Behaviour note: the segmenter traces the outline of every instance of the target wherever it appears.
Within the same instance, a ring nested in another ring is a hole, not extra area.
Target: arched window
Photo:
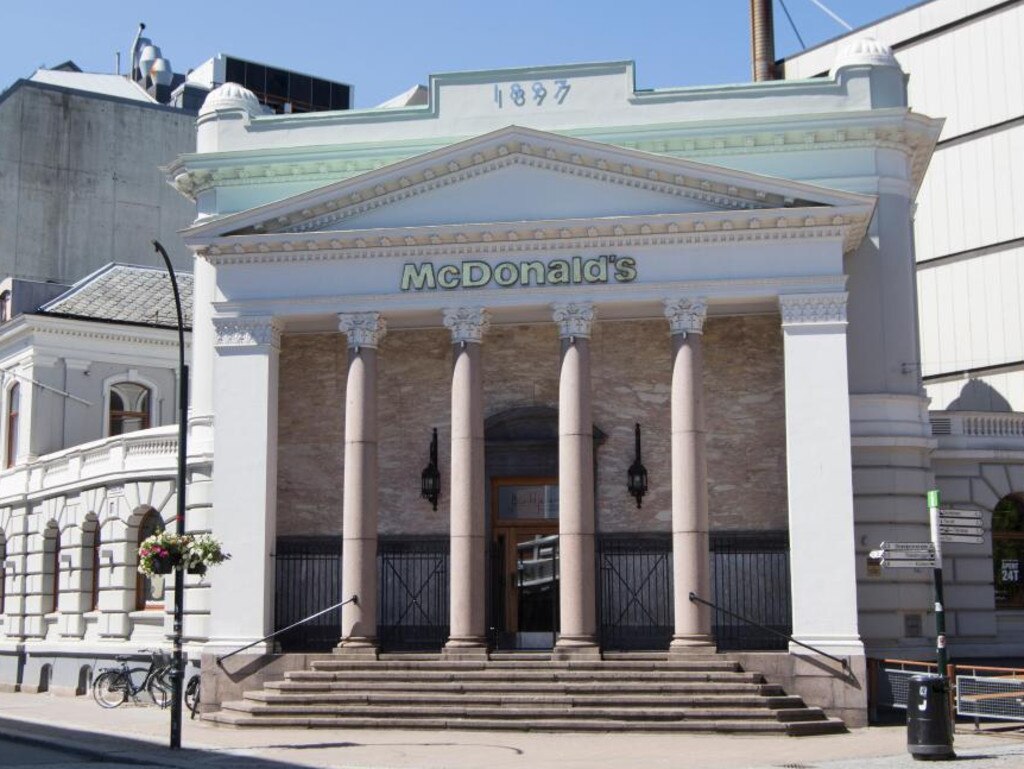
[[[20,398],[20,384],[16,382],[8,391],[7,418],[6,467],[12,467],[16,462],[18,450],[18,441]]]
[[[148,429],[150,425],[151,394],[149,388],[133,382],[120,382],[111,386],[109,405],[108,434],[112,436]]]
[[[163,608],[166,576],[162,575],[147,576],[138,572],[136,590],[136,609],[139,610]],[[158,514],[151,510],[144,517],[140,523],[136,547],[144,540],[164,529],[163,522]]]
[[[997,609],[1014,608],[1024,608],[1024,581],[1022,581],[1022,566],[1024,566],[1024,495],[1017,494],[1005,497],[994,507],[992,527],[995,604]]]

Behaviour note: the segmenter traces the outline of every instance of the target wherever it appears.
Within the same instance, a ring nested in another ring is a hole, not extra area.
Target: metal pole
[[[175,273],[166,251],[158,241],[153,240],[154,249],[162,256],[170,277],[176,309],[179,350],[179,416],[176,532],[180,535],[185,534],[186,498],[187,417],[188,403],[188,369],[185,363],[184,325],[181,301]],[[184,598],[184,570],[179,567],[175,577],[173,627],[172,695],[171,706],[170,749],[181,749],[182,708],[182,692],[184,672],[182,644]]]
[[[935,553],[934,567],[933,571],[934,583],[936,635],[937,673],[946,679],[947,658],[942,567],[942,556],[939,521],[940,495],[939,490],[929,490],[927,494],[927,502],[929,510],[931,537]]]

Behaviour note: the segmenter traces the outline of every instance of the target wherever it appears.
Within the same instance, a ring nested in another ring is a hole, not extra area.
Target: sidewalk
[[[199,766],[280,769],[298,766],[376,769],[607,769],[638,766],[644,769],[744,769],[791,766],[820,769],[831,762],[834,769],[873,767],[898,769],[922,766],[906,753],[904,727],[878,727],[856,730],[848,734],[811,737],[638,734],[633,735],[450,731],[290,730],[230,730],[184,719],[182,752],[168,750],[169,712],[150,707],[124,706],[115,710],[102,710],[88,697],[71,698],[28,694],[0,694],[0,736],[73,750],[113,760],[195,769]],[[975,769],[1024,767],[1024,732],[975,734],[968,727],[956,736],[956,750]]]

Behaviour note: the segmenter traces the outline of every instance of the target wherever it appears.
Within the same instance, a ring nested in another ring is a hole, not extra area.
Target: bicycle
[[[171,661],[168,653],[157,650],[142,649],[139,653],[150,653],[152,657],[148,668],[128,668],[128,662],[133,658],[129,656],[115,656],[120,667],[104,669],[93,681],[92,690],[95,701],[103,708],[115,708],[126,702],[130,696],[132,701],[138,703],[140,693],[145,692],[159,708],[166,708],[170,703],[172,694],[171,679]]]
[[[185,688],[184,695],[184,702],[190,713],[190,719],[194,719],[199,710],[201,690],[201,678],[199,672],[190,677]]]

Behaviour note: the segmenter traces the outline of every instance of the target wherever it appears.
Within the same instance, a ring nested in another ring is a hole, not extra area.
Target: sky
[[[122,51],[122,71],[139,21],[147,23],[146,33],[180,73],[220,52],[355,85],[355,107],[371,107],[427,79],[431,73],[519,66],[628,59],[635,61],[638,89],[750,81],[748,0],[517,0],[513,2],[438,0],[431,2],[290,0],[283,2],[212,0],[169,0],[160,4],[102,0],[0,0],[0,90],[42,66],[53,66],[71,58],[85,71],[114,72],[115,51]],[[784,0],[808,48],[846,32],[811,0]],[[904,0],[822,0],[832,10],[855,28],[915,4]],[[776,54],[781,57],[801,50],[779,3],[775,0]]]

